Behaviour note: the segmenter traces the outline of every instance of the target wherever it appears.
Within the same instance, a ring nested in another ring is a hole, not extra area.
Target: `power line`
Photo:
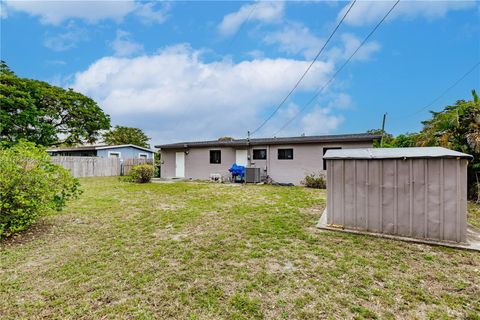
[[[392,118],[396,120],[404,118],[408,118],[420,113],[428,108],[429,108],[443,97],[452,89],[457,85],[480,65],[480,61],[479,61],[475,64],[465,73],[451,85],[446,89],[438,96],[434,99],[428,104],[414,112],[403,116]]]
[[[309,105],[316,100],[319,95],[336,77],[344,68],[351,60],[353,57],[368,40],[373,34],[380,26],[390,14],[400,1],[401,0],[397,0],[395,3],[379,22],[371,31],[365,38],[357,48],[344,63],[326,83],[320,88],[317,91],[304,107],[303,107],[291,118],[276,132],[275,131],[274,136],[276,135],[284,129],[293,121],[305,110],[306,110]]]
[[[336,26],[326,41],[313,60],[299,79],[295,85],[281,102],[271,114],[263,121],[261,125],[251,132],[251,136],[252,135],[259,131],[278,111],[286,101],[296,89],[304,78],[325,48],[336,32],[345,19],[352,8],[356,1],[354,0],[342,18]]]

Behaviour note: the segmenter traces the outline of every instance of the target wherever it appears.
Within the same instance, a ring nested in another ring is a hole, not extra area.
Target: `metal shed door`
[[[236,150],[236,164],[240,166],[247,166],[248,159],[247,150]]]
[[[175,174],[175,175],[177,178],[181,178],[185,177],[185,153],[183,152],[176,152]]]

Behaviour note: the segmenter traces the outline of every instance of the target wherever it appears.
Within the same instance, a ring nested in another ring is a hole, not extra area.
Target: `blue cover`
[[[239,166],[235,162],[229,170],[232,174],[234,176],[239,176],[243,178],[244,178],[245,172],[245,166]]]

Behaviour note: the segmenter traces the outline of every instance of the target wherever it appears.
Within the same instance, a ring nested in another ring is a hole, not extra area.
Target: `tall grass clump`
[[[320,173],[311,173],[306,176],[302,182],[302,184],[309,188],[326,189],[326,180],[324,174]]]

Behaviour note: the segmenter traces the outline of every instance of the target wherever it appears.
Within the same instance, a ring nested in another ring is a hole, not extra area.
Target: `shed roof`
[[[441,147],[412,147],[408,148],[373,148],[351,149],[342,149],[328,150],[324,156],[324,159],[395,159],[418,158],[464,158],[471,159],[474,157],[468,154],[467,154]]]
[[[57,148],[48,149],[45,151],[49,152],[70,151],[89,151],[107,149],[120,148],[127,147],[131,147],[142,150],[150,152],[154,152],[153,150],[135,145],[131,144],[115,145],[99,144],[101,145],[80,146]]]
[[[155,148],[166,149],[194,148],[197,147],[238,147],[250,145],[250,146],[261,145],[297,144],[334,142],[355,142],[380,140],[381,136],[377,135],[362,133],[360,134],[325,135],[319,136],[308,136],[264,138],[254,138],[249,141],[246,139],[236,139],[228,141],[221,141],[217,140],[207,141],[183,142],[170,144],[156,145]]]

